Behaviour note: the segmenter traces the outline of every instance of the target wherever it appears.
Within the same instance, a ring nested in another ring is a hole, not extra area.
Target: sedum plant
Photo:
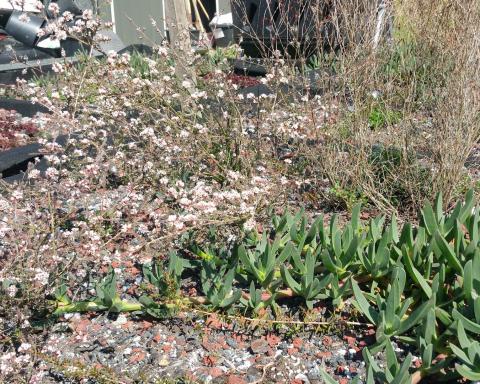
[[[323,215],[318,216],[308,228],[308,220],[303,209],[293,216],[287,212],[281,216],[273,216],[272,220],[273,232],[276,237],[281,237],[281,247],[284,247],[288,242],[292,242],[296,247],[300,249],[301,253],[306,252],[307,249],[313,250],[316,249],[320,241],[320,237],[323,226]]]
[[[412,355],[408,354],[406,358],[401,362],[399,362],[391,343],[386,344],[386,367],[382,368],[376,362],[368,348],[363,349],[363,353],[364,359],[367,364],[367,375],[365,384],[374,384],[378,383],[395,384],[412,384],[413,375],[408,371],[412,362]],[[335,379],[329,375],[322,369],[320,372],[325,383],[331,384],[338,383]],[[353,381],[353,383],[359,383],[360,380],[357,376]]]
[[[369,349],[365,348],[363,351],[364,358],[368,365],[367,372],[367,377],[366,384],[374,384],[378,382],[392,384],[408,384],[412,383],[412,376],[409,371],[412,360],[412,355],[409,353],[405,359],[400,363],[397,358],[396,354],[391,343],[390,342],[386,344],[385,352],[386,354],[386,367],[382,368],[375,362]]]
[[[365,247],[363,252],[358,253],[360,261],[365,272],[373,279],[379,279],[391,273],[392,269],[395,264],[395,256],[392,252],[392,244],[399,241],[399,236],[395,214],[392,218],[390,225],[386,230],[383,230],[384,218],[382,217],[371,220],[369,226],[367,234],[365,237],[364,242]]]
[[[371,305],[355,280],[352,280],[352,287],[355,299],[352,303],[377,327],[376,338],[377,343],[372,348],[372,352],[376,353],[387,344],[389,343],[392,337],[403,335],[413,327],[423,320],[434,303],[432,299],[424,302],[412,311],[413,298],[408,298],[403,301],[406,279],[406,274],[402,267],[397,267],[392,274],[391,281],[387,288],[388,296],[385,298],[378,294],[374,297],[377,310]]]
[[[290,241],[281,251],[280,248],[281,240],[279,236],[270,244],[265,233],[264,233],[261,240],[253,251],[252,250],[248,250],[241,244],[237,251],[239,260],[240,260],[242,269],[249,277],[260,284],[264,288],[270,288],[276,277],[281,265],[290,259],[295,250],[293,245]]]
[[[219,268],[214,268],[211,264],[204,262],[200,276],[203,290],[210,305],[214,308],[228,308],[239,300],[241,296],[241,290],[232,288],[236,272],[234,267],[227,270],[227,266],[224,265]]]
[[[355,222],[356,212],[354,212],[354,221],[346,225],[343,231],[340,230],[336,214],[331,217],[328,233],[323,227],[320,230],[321,246],[320,257],[325,268],[331,273],[337,275],[340,280],[350,275],[350,270],[353,264],[358,262],[357,254],[361,251],[362,246],[358,234],[356,233],[357,227]]]
[[[177,294],[180,288],[181,282],[181,276],[185,268],[191,267],[190,263],[178,256],[177,252],[170,252],[168,264],[167,268],[164,268],[163,263],[156,261],[144,264],[142,267],[143,274],[147,282],[148,282],[154,286],[162,296],[173,296]]]
[[[262,292],[260,289],[256,289],[254,281],[252,281],[250,285],[248,298],[242,297],[240,300],[241,304],[247,309],[252,311],[253,313],[258,314],[262,312],[265,309],[271,306],[275,308],[276,304],[275,302],[276,294],[268,295],[267,299],[262,298]]]
[[[142,305],[138,303],[129,302],[121,299],[118,294],[117,289],[117,282],[115,272],[113,268],[110,268],[106,276],[95,285],[96,297],[87,301],[73,302],[68,296],[66,286],[63,284],[55,290],[55,295],[57,308],[53,313],[54,316],[59,316],[68,313],[93,311],[125,312],[142,311]]]
[[[315,257],[309,249],[306,254],[304,263],[301,259],[297,251],[292,254],[292,262],[295,268],[290,271],[285,265],[282,265],[281,272],[282,278],[286,285],[292,290],[295,295],[303,297],[308,308],[312,310],[314,300],[321,294],[333,279],[333,274],[328,274],[320,279],[315,276]],[[291,275],[297,276],[297,279]]]
[[[458,342],[460,347],[450,342],[450,348],[457,358],[459,362],[455,366],[456,371],[463,377],[469,380],[476,381],[480,381],[480,342],[476,339],[472,339],[466,332],[462,322],[460,320],[456,325]]]

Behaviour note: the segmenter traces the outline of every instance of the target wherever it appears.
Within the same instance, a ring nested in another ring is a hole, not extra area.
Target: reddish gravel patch
[[[363,339],[359,329],[358,338],[345,340],[335,335],[326,336],[306,328],[292,335],[288,329],[273,331],[258,329],[253,330],[233,322],[225,323],[215,318],[205,318],[187,314],[180,318],[159,322],[136,319],[134,315],[120,314],[116,319],[106,315],[94,316],[75,314],[56,324],[43,342],[42,354],[66,363],[70,361],[81,361],[87,366],[101,366],[116,374],[120,383],[153,382],[160,377],[173,381],[188,378],[195,382],[204,383],[305,383],[322,384],[320,369],[326,370],[340,382],[349,383],[356,377],[365,378],[364,364],[359,353],[353,353],[352,347],[359,350],[357,339]],[[45,383],[63,382],[64,373],[46,363],[49,372],[45,377]]]

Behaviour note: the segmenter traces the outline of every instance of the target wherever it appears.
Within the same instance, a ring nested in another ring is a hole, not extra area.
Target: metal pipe
[[[13,11],[14,10],[7,9],[4,9],[0,10],[0,28],[3,29],[4,29]]]
[[[35,46],[39,39],[38,34],[42,28],[45,22],[45,19],[34,15],[28,15],[22,11],[14,10],[10,16],[4,28],[5,32],[13,37],[13,38],[30,47],[35,47]]]

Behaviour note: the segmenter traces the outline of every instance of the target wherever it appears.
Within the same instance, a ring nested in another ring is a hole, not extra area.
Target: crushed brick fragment
[[[129,358],[129,362],[132,364],[137,363],[144,360],[146,356],[146,353],[143,351],[137,351],[132,354],[133,355]]]
[[[287,353],[290,355],[296,355],[294,354],[298,353],[298,349],[296,348],[288,348]]]
[[[243,378],[238,375],[229,375],[228,377],[227,384],[247,384],[247,383]]]
[[[301,348],[303,344],[303,340],[300,338],[295,338],[293,341],[293,345],[296,349],[300,350],[300,348]]]
[[[332,357],[332,352],[328,351],[320,351],[316,353],[316,357],[322,359],[328,359]]]
[[[277,336],[273,334],[267,334],[266,336],[266,340],[270,347],[275,347],[279,344],[281,340],[280,337]]]
[[[214,367],[209,370],[209,375],[214,379],[219,377],[223,375],[224,373],[221,369],[217,367]]]
[[[216,365],[218,358],[212,355],[206,355],[208,356],[204,356],[202,360],[203,360],[203,364],[209,367],[214,367],[212,366]]]

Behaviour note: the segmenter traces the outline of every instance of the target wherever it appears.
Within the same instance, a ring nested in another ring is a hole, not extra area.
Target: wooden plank
[[[175,55],[178,62],[175,68],[178,76],[182,77],[189,72],[186,66],[184,66],[185,60],[182,60],[182,56],[187,56],[191,50],[190,27],[192,18],[188,11],[189,6],[186,2],[190,0],[165,0],[165,5],[167,16],[167,26],[169,30],[170,45],[175,51]]]
[[[167,26],[169,30],[170,40],[172,46],[187,52],[191,49],[190,35],[189,31],[191,18],[188,11],[186,1],[172,0],[166,0],[165,4],[167,16]]]

